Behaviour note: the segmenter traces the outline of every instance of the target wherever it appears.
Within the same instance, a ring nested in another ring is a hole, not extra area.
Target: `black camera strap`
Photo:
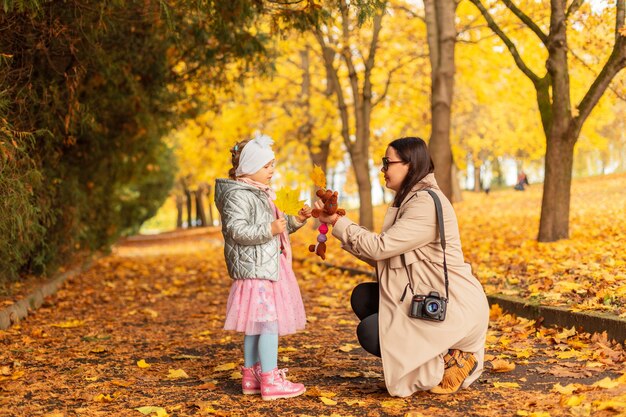
[[[446,258],[446,244],[445,231],[443,217],[443,211],[440,199],[435,192],[430,189],[426,189],[433,199],[435,204],[438,227],[439,228],[440,242],[443,252],[443,263],[446,295],[445,296],[445,300],[447,301],[449,296],[448,291],[449,282]],[[402,303],[406,295],[407,289],[410,289],[413,295],[414,291],[411,282],[412,275],[407,267],[404,253],[401,257],[402,262],[407,272],[407,276],[408,282],[399,301]]]

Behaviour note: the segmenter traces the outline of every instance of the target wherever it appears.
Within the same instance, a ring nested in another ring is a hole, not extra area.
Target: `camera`
[[[444,321],[446,312],[447,302],[445,298],[440,297],[439,292],[431,291],[428,295],[418,294],[414,295],[411,303],[409,315],[410,317],[434,321]]]

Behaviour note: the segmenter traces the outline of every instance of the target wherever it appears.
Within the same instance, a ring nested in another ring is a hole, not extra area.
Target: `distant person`
[[[527,185],[529,185],[529,180],[528,182],[527,176],[524,171],[520,171],[518,175],[517,182],[515,186],[514,185],[514,189],[520,191],[524,191]]]
[[[485,343],[489,319],[489,306],[481,284],[472,274],[470,266],[464,261],[457,221],[452,205],[438,187],[434,174],[434,166],[425,142],[421,138],[408,137],[395,140],[388,145],[382,164],[386,187],[396,192],[394,201],[388,209],[380,234],[369,231],[346,217],[321,214],[320,221],[333,224],[332,234],[342,242],[342,248],[377,268],[377,282],[360,283],[353,291],[351,298],[352,308],[361,321],[357,328],[357,337],[362,347],[371,354],[381,357],[386,387],[390,395],[404,397],[424,389],[437,394],[451,394],[477,380],[483,369]],[[432,191],[441,204],[443,221],[439,224],[435,198],[427,191]],[[321,208],[321,201],[315,201],[315,208]],[[446,230],[439,234],[440,227]]]
[[[273,141],[267,135],[240,142],[231,149],[233,168],[229,171],[230,179],[216,179],[215,203],[222,217],[222,231],[225,243],[224,253],[229,275],[233,280],[226,309],[225,330],[233,330],[244,333],[244,366],[242,370],[242,394],[261,394],[263,400],[294,397],[305,392],[304,384],[288,382],[285,375],[286,369],[278,369],[277,363],[279,335],[291,334],[305,327],[306,317],[301,295],[292,266],[292,251],[288,234],[300,229],[311,215],[311,209],[305,204],[296,216],[285,215],[273,203],[277,196],[270,186],[274,170],[275,157],[271,147]]]

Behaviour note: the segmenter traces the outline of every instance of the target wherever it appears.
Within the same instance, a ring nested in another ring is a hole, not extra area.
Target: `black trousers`
[[[381,357],[379,334],[378,316],[379,296],[379,286],[377,282],[366,282],[358,285],[353,289],[351,297],[351,305],[354,312],[361,321],[358,326],[356,331],[358,340],[363,349],[376,356]]]

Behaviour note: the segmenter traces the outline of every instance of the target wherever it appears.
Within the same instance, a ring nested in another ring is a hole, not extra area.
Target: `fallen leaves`
[[[505,415],[593,415],[602,412],[624,412],[626,378],[620,377],[625,357],[623,348],[601,335],[590,335],[570,329],[545,328],[533,321],[515,317],[493,305],[483,374],[473,386],[444,400],[422,392],[406,398],[392,398],[386,391],[380,359],[370,356],[358,345],[354,331],[358,321],[350,310],[350,290],[358,283],[369,279],[298,262],[294,264],[309,317],[306,330],[280,339],[279,367],[288,359],[290,380],[304,383],[308,391],[301,397],[278,402],[264,402],[257,396],[241,396],[242,336],[222,329],[230,282],[226,272],[220,242],[205,237],[143,247],[117,247],[114,255],[97,261],[92,269],[75,280],[47,306],[17,326],[0,333],[0,414],[10,407],[22,409],[26,415],[62,415],[69,406],[82,415],[160,415],[239,416],[288,415],[335,416],[397,416],[420,417],[432,415],[465,416],[471,404],[473,416],[491,416],[495,407]],[[72,329],[50,324],[71,324],[77,317],[85,323]]]

